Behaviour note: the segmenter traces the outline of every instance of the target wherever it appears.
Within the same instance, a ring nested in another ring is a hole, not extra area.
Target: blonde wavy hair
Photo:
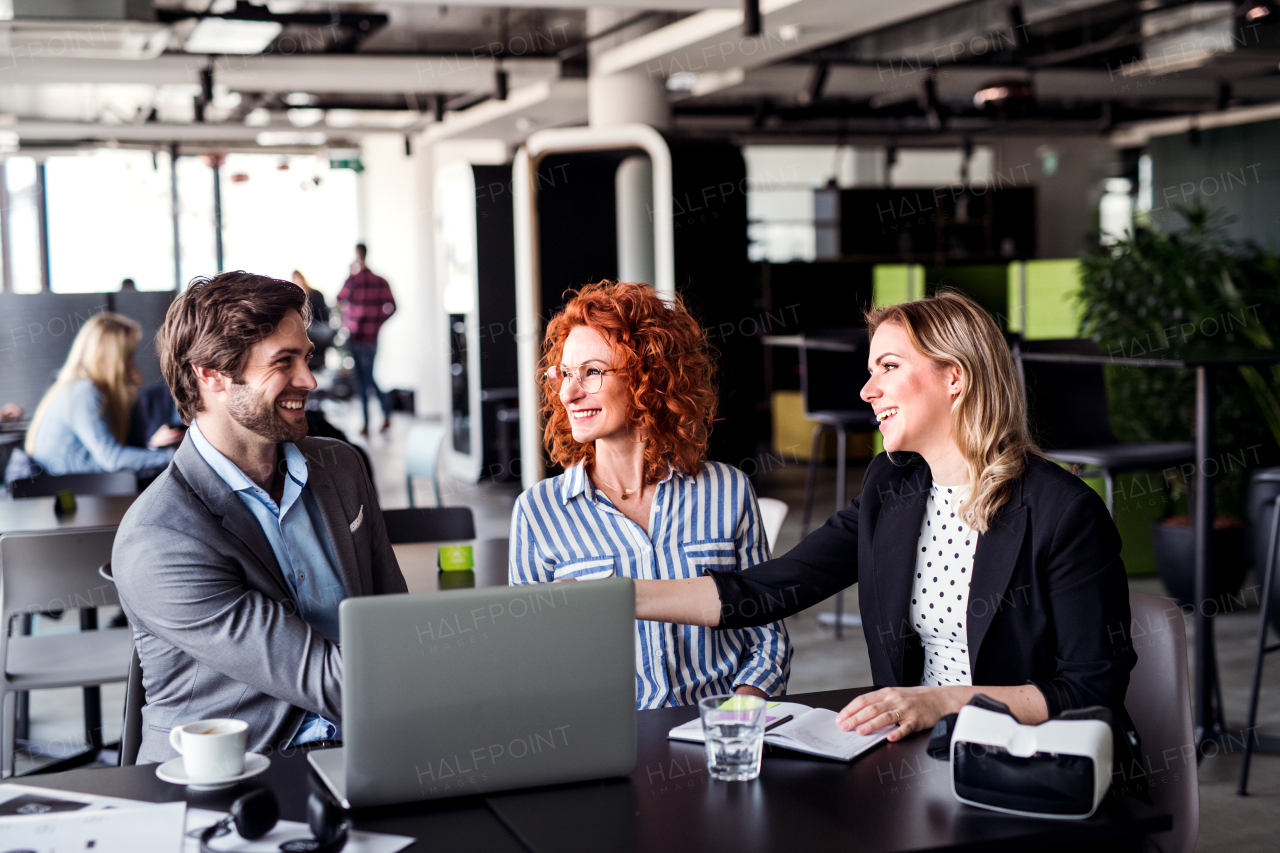
[[[77,380],[89,379],[104,396],[103,415],[118,441],[124,443],[127,439],[131,406],[138,390],[130,376],[130,360],[136,350],[141,337],[141,326],[128,317],[110,312],[102,312],[93,316],[81,327],[74,340],[69,353],[52,387],[45,393],[35,411],[26,437],[25,449],[28,454],[35,454],[35,440],[43,419],[55,398],[64,387]]]
[[[896,324],[904,330],[915,349],[940,366],[957,366],[963,375],[963,387],[951,410],[952,435],[968,467],[970,493],[960,509],[960,517],[981,533],[985,533],[999,508],[1009,500],[1015,481],[1024,473],[1028,456],[1044,456],[1029,434],[1025,394],[1008,346],[993,318],[974,301],[955,291],[942,289],[932,296],[920,300],[872,309],[865,315],[870,335],[883,324]]]

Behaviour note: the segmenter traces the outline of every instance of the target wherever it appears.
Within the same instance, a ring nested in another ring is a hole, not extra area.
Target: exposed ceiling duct
[[[157,22],[150,0],[0,0],[0,56],[8,56],[14,65],[29,64],[52,57],[129,60],[150,59],[160,55],[170,43],[169,27]]]

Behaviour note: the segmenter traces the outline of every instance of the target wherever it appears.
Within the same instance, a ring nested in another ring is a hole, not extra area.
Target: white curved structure
[[[527,489],[543,478],[541,427],[538,417],[537,385],[535,375],[542,330],[538,311],[541,289],[536,175],[539,162],[546,155],[590,151],[643,150],[652,163],[654,224],[654,288],[661,293],[675,292],[673,199],[671,153],[663,136],[650,126],[636,123],[602,128],[549,129],[532,134],[515,156],[513,179],[519,382],[522,485]]]

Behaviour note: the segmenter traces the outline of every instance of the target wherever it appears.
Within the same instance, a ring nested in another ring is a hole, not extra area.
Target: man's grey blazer
[[[342,664],[339,646],[326,640],[298,615],[297,606],[265,533],[251,512],[197,451],[189,437],[182,442],[171,464],[141,495],[124,517],[113,546],[112,567],[121,603],[131,625],[140,656],[146,698],[139,763],[160,762],[176,756],[167,739],[171,727],[203,719],[229,717],[249,723],[248,749],[268,753],[290,744],[308,710],[335,722],[341,719]],[[355,450],[341,441],[309,437],[295,443],[308,462],[308,484],[320,510],[347,597],[408,591],[390,544],[374,489]]]

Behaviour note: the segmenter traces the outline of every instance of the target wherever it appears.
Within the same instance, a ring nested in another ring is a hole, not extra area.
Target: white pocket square
[[[361,525],[363,521],[363,506],[362,504],[355,520],[350,523],[349,527],[350,533],[355,533]]]

